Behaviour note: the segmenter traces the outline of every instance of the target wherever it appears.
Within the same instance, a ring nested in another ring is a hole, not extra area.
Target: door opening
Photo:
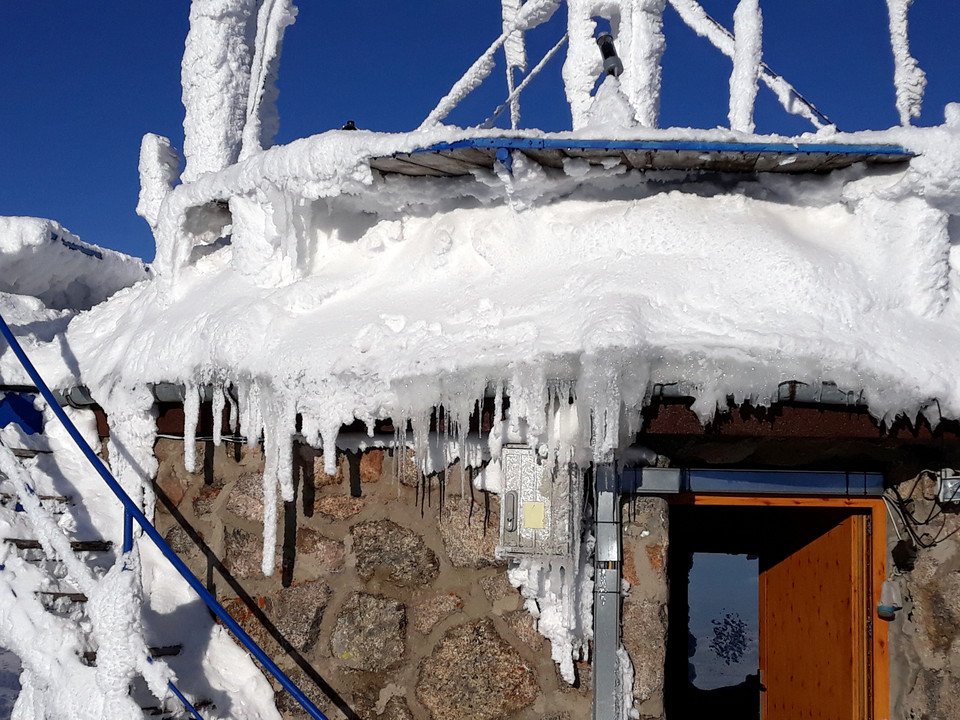
[[[700,497],[672,506],[670,518],[669,572],[670,598],[665,698],[667,717],[710,717],[719,720],[785,720],[799,717],[827,720],[868,720],[873,717],[877,659],[873,620],[875,576],[884,558],[874,558],[871,527],[876,510],[874,501],[771,499]]]

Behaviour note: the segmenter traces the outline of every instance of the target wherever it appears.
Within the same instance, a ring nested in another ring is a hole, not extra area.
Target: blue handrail
[[[123,505],[125,513],[125,551],[128,541],[132,545],[132,531],[128,536],[127,529],[132,529],[132,524],[128,518],[133,518],[213,613],[234,635],[244,646],[276,679],[314,720],[328,720],[327,716],[322,713],[241,627],[193,574],[171,548],[90,447],[63,409],[22,348],[5,321],[0,314],[0,332],[52,410],[86,458]]]

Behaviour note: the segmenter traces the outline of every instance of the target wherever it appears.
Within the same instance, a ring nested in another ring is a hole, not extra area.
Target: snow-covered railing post
[[[735,55],[735,43],[733,34],[710,16],[696,0],[668,0],[685,24],[698,35],[707,39],[719,50],[733,60]],[[831,124],[828,118],[798,92],[792,85],[761,61],[760,66],[760,79],[776,96],[782,107],[788,112],[805,118],[818,130]]]
[[[511,129],[517,129],[520,115],[519,95],[515,93],[514,69],[518,69],[522,72],[526,72],[527,62],[524,39],[524,32],[520,30],[513,30],[504,43],[504,48],[506,63],[506,76],[511,118]],[[502,0],[502,15],[503,31],[507,32],[515,28],[521,7],[521,0]]]
[[[914,0],[887,0],[890,36],[895,64],[894,82],[896,91],[896,105],[902,126],[911,125],[911,118],[919,118],[926,84],[926,75],[910,52],[908,29],[908,11]]]
[[[440,123],[456,106],[464,98],[484,81],[493,69],[495,53],[517,32],[523,32],[533,28],[549,19],[559,4],[559,0],[530,0],[520,8],[513,23],[504,22],[503,32],[454,85],[447,94],[421,124],[421,129]]]
[[[626,43],[620,42],[625,60],[625,70],[621,83],[624,91],[633,106],[636,120],[641,126],[653,128],[658,126],[662,73],[661,62],[665,47],[663,32],[663,16],[666,6],[666,0],[640,0],[631,6],[631,21],[629,29],[621,27],[621,35],[627,34]]]
[[[734,14],[734,45],[733,66],[730,78],[729,119],[731,130],[753,134],[755,127],[753,116],[761,68],[762,48],[762,18],[758,0],[740,0]]]

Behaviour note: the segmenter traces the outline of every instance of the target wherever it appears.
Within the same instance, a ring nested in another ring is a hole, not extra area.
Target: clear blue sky
[[[179,63],[188,26],[189,0],[138,2],[127,0],[1,0],[0,5],[0,154],[0,215],[30,215],[53,218],[88,241],[152,259],[153,241],[146,223],[135,214],[138,189],[137,165],[140,140],[146,131],[165,135],[182,148]],[[297,23],[287,30],[280,75],[280,143],[321,132],[353,118],[360,127],[391,131],[414,129],[451,85],[500,32],[499,0],[448,0],[343,2],[301,0]],[[760,0],[765,17],[764,58],[844,130],[885,128],[897,123],[885,0]],[[690,30],[668,8],[661,124],[703,127],[726,126],[729,61]],[[940,124],[945,102],[960,101],[960,3],[949,0],[917,0],[911,11],[912,48],[930,79],[920,125]],[[550,130],[568,129],[570,120],[561,90],[559,56],[523,96],[523,126]],[[502,62],[491,77],[449,120],[466,126],[480,123],[505,97]],[[759,132],[803,133],[809,125],[785,115],[763,87],[756,112]],[[563,7],[549,24],[529,33],[530,55],[535,61],[564,32],[565,12]],[[703,0],[704,8],[729,27],[736,0]]]

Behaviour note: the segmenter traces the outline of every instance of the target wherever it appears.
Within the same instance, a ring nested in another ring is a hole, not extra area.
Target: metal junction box
[[[571,502],[571,493],[579,492],[582,483],[579,469],[574,464],[558,464],[543,460],[533,448],[525,445],[505,445],[501,452],[501,464],[504,487],[501,508],[501,530],[498,554],[505,557],[556,556],[569,556],[571,552],[571,540],[573,536],[575,502]]]

